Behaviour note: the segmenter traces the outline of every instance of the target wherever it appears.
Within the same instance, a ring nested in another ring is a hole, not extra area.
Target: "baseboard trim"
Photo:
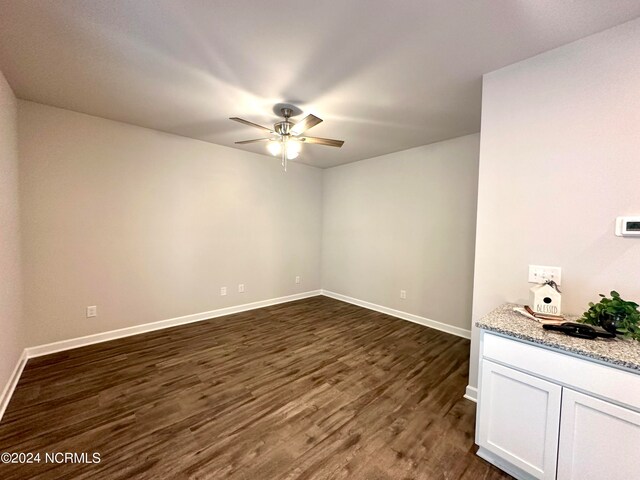
[[[26,350],[23,350],[6,385],[0,396],[0,422],[4,414],[20,378],[24,368],[28,360]]]
[[[467,385],[465,393],[463,397],[473,402],[477,403],[477,388],[469,385]]]
[[[354,298],[327,290],[321,290],[321,294],[328,297],[346,302],[355,305],[382,313],[425,326],[451,334],[467,339],[471,339],[471,331],[419,316],[387,307]]]
[[[307,298],[321,295],[321,289],[297,294],[223,308],[205,312],[124,328],[52,343],[43,345],[26,348],[27,358],[33,358],[85,346],[172,327],[197,322],[228,315]]]

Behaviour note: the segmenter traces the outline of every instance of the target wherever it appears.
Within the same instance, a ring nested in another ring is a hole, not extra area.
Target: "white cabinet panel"
[[[516,466],[534,478],[543,479],[555,479],[562,388],[558,385],[495,363],[485,359],[482,364],[478,417],[478,440],[481,447]]]
[[[640,413],[635,412],[566,388],[563,390],[562,413],[558,459],[558,480],[621,480],[640,479],[640,462],[637,457],[640,452]]]

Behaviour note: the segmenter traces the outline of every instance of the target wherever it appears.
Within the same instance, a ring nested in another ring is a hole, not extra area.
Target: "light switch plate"
[[[529,269],[528,282],[531,283],[542,284],[548,281],[553,280],[556,284],[561,285],[561,267],[545,266],[533,265],[529,265]]]

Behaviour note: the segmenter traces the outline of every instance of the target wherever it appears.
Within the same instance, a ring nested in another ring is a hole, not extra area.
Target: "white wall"
[[[22,315],[22,309],[19,216],[18,188],[17,111],[16,98],[3,76],[0,72],[0,393],[4,390],[24,346]]]
[[[34,103],[19,100],[19,135],[25,290],[25,314],[28,321],[28,345],[36,345],[320,288],[322,171],[296,163],[284,174],[276,159]],[[97,304],[98,318],[85,319],[85,308]],[[228,286],[228,296],[220,297],[220,286]],[[238,293],[237,284],[245,283],[246,293]],[[296,275],[303,277],[300,286],[293,283]]]
[[[529,264],[562,266],[563,311],[581,314],[598,295],[616,289],[625,297],[640,301],[640,240],[614,237],[614,218],[619,215],[640,214],[640,20],[636,20],[491,73],[484,77],[473,315],[474,321],[505,301],[526,303],[528,294],[527,271]],[[471,358],[470,386],[477,385],[477,333],[475,329]]]
[[[470,330],[479,137],[475,134],[324,170],[324,208],[322,272],[322,288],[333,292],[416,315],[464,329]],[[407,290],[407,299],[400,299],[400,289]]]

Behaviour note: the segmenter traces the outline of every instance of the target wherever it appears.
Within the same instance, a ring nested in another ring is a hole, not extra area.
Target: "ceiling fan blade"
[[[237,117],[230,117],[229,119],[243,124],[257,128],[271,132],[273,132],[272,129],[257,124]]]
[[[309,129],[322,122],[323,120],[318,117],[314,115],[310,114],[295,124],[291,129],[291,133],[295,135],[299,135]]]
[[[336,147],[341,147],[345,142],[341,140],[330,139],[315,137],[303,136],[298,138],[305,143],[322,145]]]
[[[269,138],[259,138],[261,139],[256,139],[241,141],[233,142],[236,144],[246,144],[260,142],[272,140]]]

